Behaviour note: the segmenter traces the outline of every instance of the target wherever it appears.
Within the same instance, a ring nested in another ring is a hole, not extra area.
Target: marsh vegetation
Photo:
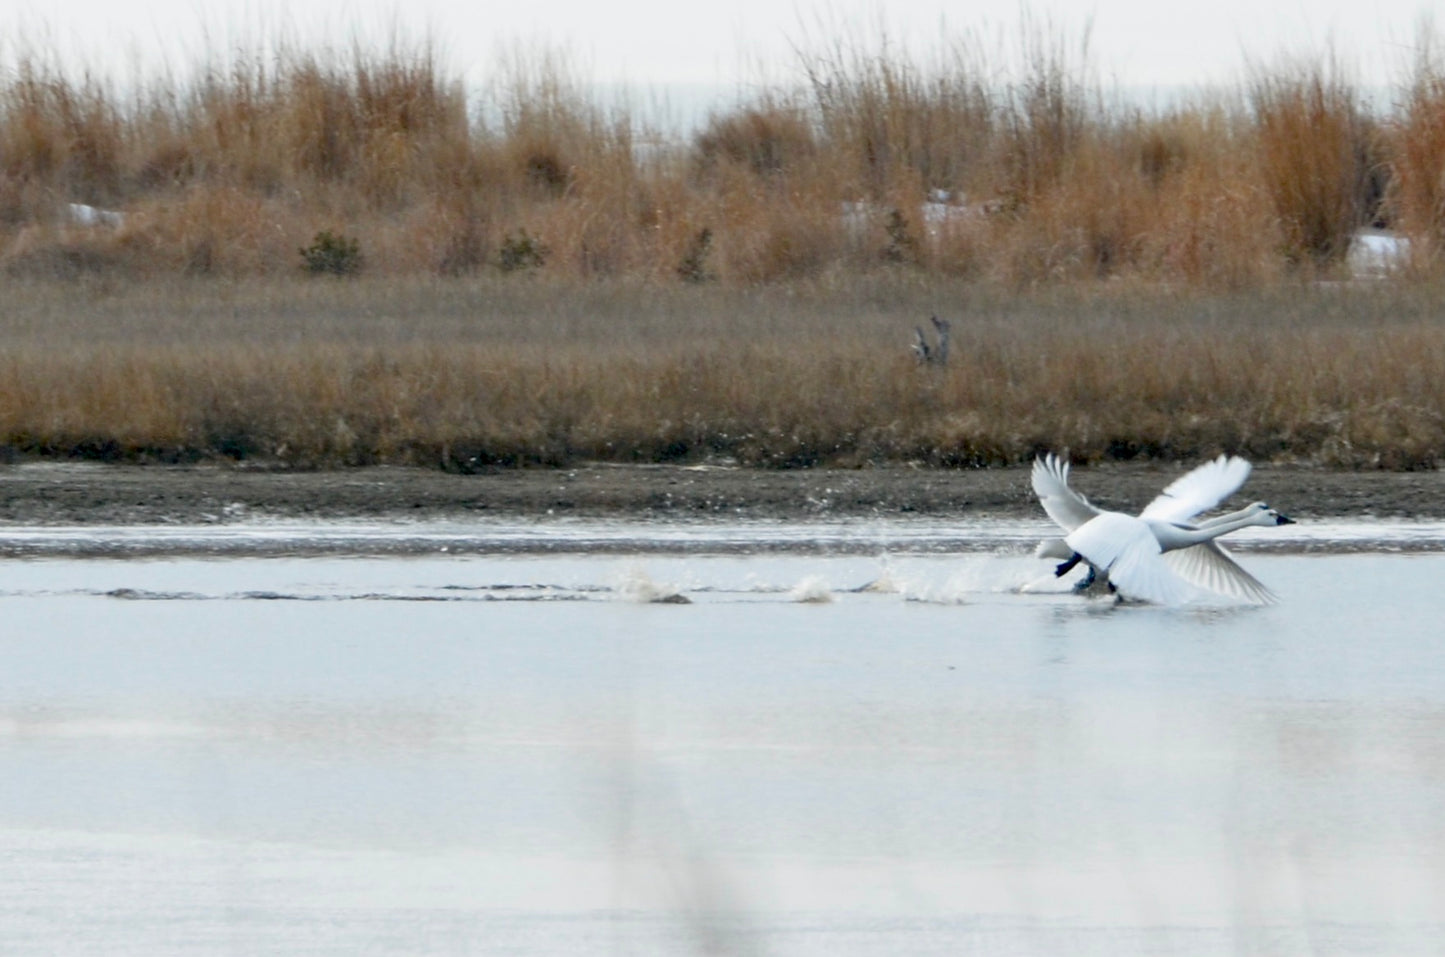
[[[1261,461],[1302,461],[1347,467],[1428,468],[1445,455],[1445,338],[1438,285],[1302,286],[1181,297],[1169,289],[1064,286],[1014,293],[959,282],[856,279],[770,287],[616,282],[514,283],[507,279],[361,278],[354,280],[172,281],[162,286],[12,282],[0,332],[0,441],[10,453],[146,461],[234,458],[303,466],[398,463],[468,470],[497,465],[730,460],[771,467],[909,462],[948,466],[1020,463],[1042,449],[1067,449],[1081,459],[1148,457],[1189,460],[1227,450]],[[908,351],[914,323],[934,311],[954,317],[949,365],[920,365]]]
[[[947,466],[1023,462],[1045,447],[1086,459],[1241,455],[1359,467],[1428,468],[1445,456],[1445,328],[1441,328],[1445,71],[1426,35],[1387,107],[1376,107],[1330,56],[1258,65],[1239,85],[1144,109],[1107,91],[1082,42],[1026,24],[1003,54],[972,36],[946,39],[927,57],[860,40],[801,46],[797,82],[755,88],[681,138],[595,100],[563,57],[519,55],[502,63],[484,95],[467,90],[426,42],[338,52],[285,48],[210,52],[189,70],[124,82],[70,71],[40,49],[8,49],[0,82],[0,264],[7,290],[0,330],[0,445],[10,453],[136,460],[256,459],[309,467],[394,461],[467,470],[498,464],[724,460],[769,467],[907,461]],[[1385,280],[1351,281],[1346,260],[1358,229],[1389,226],[1410,241]],[[918,367],[906,349],[914,327],[936,313],[953,323],[950,363]]]

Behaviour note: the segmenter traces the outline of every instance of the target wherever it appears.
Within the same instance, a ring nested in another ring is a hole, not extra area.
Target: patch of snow
[[[964,223],[976,221],[984,217],[989,210],[982,204],[969,204],[948,191],[936,189],[930,192],[929,199],[913,210],[898,209],[911,227],[920,225],[927,239],[935,240],[949,228]],[[874,225],[886,223],[896,207],[865,201],[846,201],[840,204],[840,218],[845,229],[854,237],[862,236]]]
[[[1383,230],[1362,230],[1354,234],[1347,256],[1347,262],[1351,275],[1357,278],[1374,278],[1386,276],[1407,264],[1410,254],[1410,240],[1406,237]]]
[[[66,214],[69,222],[75,225],[90,227],[102,226],[112,228],[117,228],[123,225],[125,216],[122,212],[104,209],[80,203],[69,203],[66,208]]]

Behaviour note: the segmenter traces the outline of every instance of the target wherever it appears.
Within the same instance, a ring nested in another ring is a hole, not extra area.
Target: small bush
[[[753,106],[745,106],[735,112],[710,115],[706,128],[694,137],[694,163],[699,172],[710,173],[727,164],[743,167],[760,176],[772,176],[796,167],[817,149],[807,115],[801,109],[780,103],[766,101]]]
[[[475,210],[466,210],[459,221],[452,226],[450,233],[445,240],[436,272],[444,276],[460,276],[474,273],[486,263],[485,221]]]
[[[304,260],[306,270],[312,274],[329,274],[341,276],[354,275],[362,269],[363,261],[358,240],[335,234],[328,230],[317,233],[310,247],[302,247],[299,251]]]
[[[689,283],[702,283],[714,278],[707,268],[706,261],[712,247],[713,234],[710,228],[705,227],[694,235],[684,256],[676,271],[680,278]]]
[[[498,266],[504,273],[527,269],[539,269],[544,265],[550,252],[547,246],[521,229],[516,237],[509,233],[502,242],[498,257]]]
[[[1390,206],[1402,230],[1424,241],[1426,255],[1438,255],[1445,246],[1445,64],[1437,38],[1427,36],[1420,48],[1404,93],[1404,108],[1390,132],[1393,177]]]
[[[1310,262],[1322,265],[1343,260],[1353,231],[1370,220],[1374,210],[1368,210],[1370,145],[1360,94],[1338,65],[1327,59],[1287,65],[1253,79],[1249,92],[1255,120],[1262,181],[1282,231],[1284,240],[1283,256],[1292,266]]]
[[[912,235],[909,221],[899,209],[895,208],[890,211],[885,227],[887,242],[883,250],[883,258],[890,263],[913,263],[917,261],[917,242]]]

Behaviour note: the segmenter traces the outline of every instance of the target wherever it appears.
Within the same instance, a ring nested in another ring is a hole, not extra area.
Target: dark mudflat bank
[[[597,465],[566,470],[520,469],[473,475],[388,467],[306,472],[211,466],[181,467],[41,463],[0,466],[0,522],[12,524],[218,523],[244,517],[421,519],[478,516],[706,517],[710,515],[776,519],[917,514],[941,516],[1042,517],[1029,485],[1028,469],[941,470],[900,467],[848,470],[765,471],[719,467]],[[1262,499],[1298,517],[1445,517],[1445,472],[1350,472],[1287,466],[1259,466],[1233,502]],[[1101,506],[1135,511],[1186,468],[1177,465],[1116,463],[1074,470],[1073,484]]]

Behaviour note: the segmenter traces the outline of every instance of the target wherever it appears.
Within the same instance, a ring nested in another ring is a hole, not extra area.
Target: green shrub
[[[544,265],[550,252],[547,246],[537,239],[530,236],[523,228],[516,237],[509,233],[502,242],[498,257],[498,267],[506,273],[525,269],[539,269]]]
[[[689,283],[702,283],[714,278],[707,268],[706,261],[712,246],[712,232],[710,228],[704,227],[694,235],[684,256],[676,271],[680,278]]]
[[[317,233],[311,246],[299,249],[307,271],[313,274],[327,273],[340,276],[354,275],[362,269],[363,261],[358,240],[326,230]]]

